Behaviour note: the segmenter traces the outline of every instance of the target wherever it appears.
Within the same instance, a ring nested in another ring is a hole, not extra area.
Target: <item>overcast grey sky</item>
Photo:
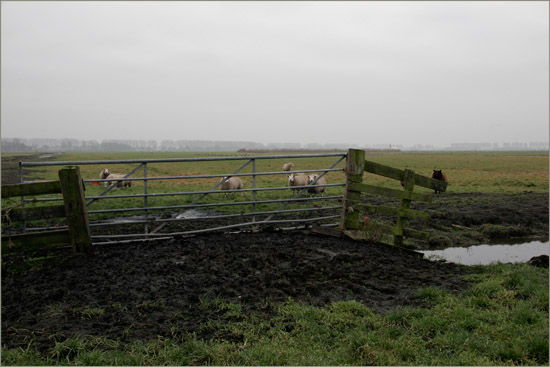
[[[548,141],[549,126],[549,2],[109,2],[2,2],[1,7],[1,136],[22,138],[63,137],[82,139],[177,139],[240,140],[268,143],[276,142],[374,144],[429,144],[444,146],[458,142],[513,142]]]

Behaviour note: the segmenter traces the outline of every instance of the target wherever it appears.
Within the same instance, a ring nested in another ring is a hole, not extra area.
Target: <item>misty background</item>
[[[332,149],[359,147],[410,149],[452,148],[459,149],[548,149],[549,98],[549,2],[53,2],[1,2],[1,113],[2,151],[9,151],[17,144],[24,149],[71,150],[224,150],[273,148]]]

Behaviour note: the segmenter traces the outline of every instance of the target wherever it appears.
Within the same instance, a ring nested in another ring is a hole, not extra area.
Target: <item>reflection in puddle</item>
[[[427,251],[418,251],[425,255],[425,258],[436,260],[443,259],[449,261],[466,265],[486,265],[499,262],[504,263],[521,263],[526,262],[533,257],[543,255],[549,255],[550,251],[550,246],[549,242],[544,242],[535,241],[516,245],[483,245],[467,247],[460,247],[448,248],[443,250]]]

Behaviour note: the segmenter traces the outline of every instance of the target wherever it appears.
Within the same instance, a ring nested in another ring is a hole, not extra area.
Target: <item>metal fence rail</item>
[[[194,191],[184,192],[162,193],[140,194],[117,195],[101,196],[86,196],[86,199],[92,199],[99,200],[110,199],[133,198],[157,197],[189,195],[202,194],[219,194],[236,193],[257,192],[274,191],[283,190],[287,191],[292,188],[286,186],[284,187],[264,188],[248,189],[213,191],[210,190],[206,191]],[[344,187],[346,183],[338,183],[336,184],[311,185],[299,186],[302,188],[325,187]],[[23,199],[27,202],[38,202],[59,201],[63,198],[35,198],[31,199]],[[85,182],[92,182],[96,180],[82,180]],[[343,171],[341,170],[331,170],[334,171]],[[113,179],[110,181],[117,181]],[[143,181],[143,178],[139,179]],[[145,207],[141,209],[147,209]]]
[[[326,153],[322,154],[302,154],[219,157],[115,160],[76,161],[34,162],[20,162],[19,166],[21,182],[26,182],[23,178],[23,167],[59,166],[70,165],[93,165],[138,164],[121,179],[84,179],[83,182],[88,183],[92,182],[143,181],[144,190],[143,194],[105,195],[114,189],[117,185],[111,185],[98,195],[86,196],[87,208],[101,200],[117,200],[129,198],[142,198],[144,206],[112,209],[87,210],[89,214],[133,212],[144,212],[143,218],[117,223],[112,223],[101,221],[89,222],[92,228],[131,224],[144,226],[144,233],[92,235],[92,239],[135,237],[146,237],[183,235],[251,226],[255,228],[264,224],[302,223],[338,218],[340,215],[327,215],[309,218],[272,219],[275,215],[314,212],[324,213],[338,209],[340,206],[325,206],[313,208],[285,209],[292,203],[303,203],[320,201],[341,200],[344,195],[335,195],[320,197],[299,197],[312,187],[345,187],[345,182],[317,185],[315,180],[312,185],[300,186],[292,198],[280,199],[258,200],[256,194],[271,191],[296,190],[296,187],[256,187],[258,177],[273,175],[287,175],[291,173],[319,173],[317,180],[330,172],[343,172],[343,168],[334,168],[346,158],[347,153]],[[237,190],[218,190],[221,181],[208,190],[150,193],[147,183],[153,181],[221,178],[227,176],[240,177],[252,177],[252,188]],[[171,176],[148,176],[148,165],[159,163],[204,162],[215,162],[218,161],[245,161],[243,165],[230,173],[203,175]],[[297,170],[293,171],[278,171],[256,172],[256,160],[315,158],[334,157],[338,160],[327,168]],[[197,229],[164,233],[158,232],[170,223],[194,220],[237,219],[242,217],[243,223],[220,225],[210,228]],[[198,218],[181,218],[182,210],[230,206],[247,205],[251,206],[251,211],[237,214],[211,215]],[[210,194],[226,194],[235,192],[252,193],[252,200],[217,203],[197,203]],[[183,205],[172,205],[150,206],[150,199],[163,197],[199,195],[193,202]],[[257,211],[256,206],[262,204],[277,204],[282,204],[277,210]],[[158,218],[151,215],[151,211],[175,211],[170,218]],[[22,205],[28,202],[57,201],[62,198],[46,198],[22,199]],[[143,177],[128,177],[140,169],[143,169]],[[27,228],[27,231],[41,230],[53,227]],[[251,167],[252,172],[241,172],[247,167]],[[64,228],[63,223],[58,223],[54,228]],[[148,230],[151,224],[159,225],[152,230]],[[251,217],[251,221],[243,221]]]

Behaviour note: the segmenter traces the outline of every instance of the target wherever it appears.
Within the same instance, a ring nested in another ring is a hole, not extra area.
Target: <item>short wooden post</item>
[[[90,253],[92,248],[91,245],[91,237],[88,218],[84,196],[84,191],[83,184],[80,173],[79,167],[68,167],[58,171],[61,189],[63,195],[65,211],[68,227],[70,240],[73,247],[73,253]]]
[[[343,201],[342,224],[341,222],[342,229],[361,229],[363,226],[363,222],[359,218],[359,211],[353,208],[354,205],[359,204],[361,193],[360,191],[355,191],[350,189],[350,183],[362,183],[365,163],[365,150],[349,149],[348,151],[346,163],[346,188]]]
[[[413,170],[405,169],[403,178],[404,190],[407,192],[412,193],[414,189],[415,183],[415,173]],[[394,246],[403,246],[403,237],[402,233],[407,221],[406,217],[399,215],[397,221],[397,225],[396,225],[399,230],[400,234],[394,236]],[[412,200],[408,199],[402,199],[401,209],[410,209],[411,203]]]

